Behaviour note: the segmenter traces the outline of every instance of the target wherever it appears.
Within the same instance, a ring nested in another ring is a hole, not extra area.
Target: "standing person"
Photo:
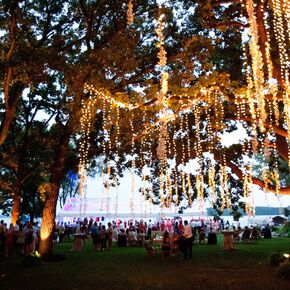
[[[5,239],[5,234],[7,230],[6,225],[4,222],[4,220],[1,220],[0,223],[0,255],[5,253],[5,245],[4,247]]]
[[[108,250],[110,251],[112,250],[113,234],[113,228],[111,222],[108,222],[107,234],[108,246]]]
[[[25,254],[28,255],[32,254],[33,252],[33,228],[31,222],[28,222],[25,228]]]
[[[58,227],[57,227],[59,239],[59,243],[60,243],[62,242],[65,231],[65,229],[62,221],[61,223],[59,223]]]
[[[152,232],[152,223],[150,218],[149,220],[147,230],[147,238],[145,238],[149,240],[151,238]]]
[[[187,220],[185,220],[184,223],[183,235],[184,237],[184,255],[183,260],[190,259],[192,258],[192,239],[193,235],[191,226],[189,225]]]
[[[23,256],[25,252],[24,250],[25,242],[25,233],[23,224],[20,224],[19,227],[19,231],[17,233],[17,237],[16,242],[17,252],[18,256]]]
[[[162,257],[164,258],[168,258],[170,256],[171,242],[170,235],[169,237],[169,233],[166,229],[163,234],[162,245],[161,249],[162,253]]]
[[[15,236],[14,225],[11,223],[8,230],[7,231],[5,235],[5,257],[13,257],[15,254]]]
[[[163,219],[162,220],[160,228],[161,232],[163,233],[165,229],[165,223]]]
[[[105,251],[106,247],[106,239],[107,233],[105,225],[102,225],[101,228],[99,235],[100,235],[100,239],[101,247],[102,251]]]
[[[32,253],[35,253],[36,250],[38,250],[38,244],[39,230],[37,224],[37,222],[33,222],[32,225],[33,236],[32,247]]]
[[[177,255],[179,248],[179,240],[181,232],[180,234],[178,227],[178,222],[176,222],[174,228],[172,238],[173,245],[172,246],[172,255],[175,256]]]
[[[83,222],[82,222],[78,223],[78,224],[74,234],[75,238],[73,246],[71,250],[74,251],[82,251],[84,247],[84,239],[86,234],[85,229],[85,225],[84,227]]]
[[[97,222],[93,222],[95,223],[91,226],[90,231],[94,248],[97,251],[99,251],[99,247],[100,243],[99,238],[99,228],[97,224]]]
[[[183,227],[182,220],[180,220],[178,226],[179,232],[182,233],[183,233],[184,225]]]

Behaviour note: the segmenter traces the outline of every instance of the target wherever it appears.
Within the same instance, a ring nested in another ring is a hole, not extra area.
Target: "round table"
[[[222,249],[227,250],[235,250],[233,236],[234,231],[222,231],[222,233],[224,236],[224,248]]]

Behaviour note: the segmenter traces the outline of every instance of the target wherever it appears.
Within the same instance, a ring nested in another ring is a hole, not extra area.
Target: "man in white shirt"
[[[190,259],[192,258],[192,239],[193,235],[191,226],[189,225],[187,220],[185,220],[184,223],[183,235],[184,237],[184,255],[183,260]]]

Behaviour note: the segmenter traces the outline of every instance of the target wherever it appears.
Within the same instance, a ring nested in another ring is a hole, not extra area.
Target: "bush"
[[[290,263],[284,263],[280,264],[280,265],[278,269],[278,275],[280,278],[290,280]]]
[[[285,233],[290,232],[290,228],[288,224],[287,226],[286,224],[282,226],[279,230],[280,233]]]
[[[271,254],[270,255],[268,259],[271,266],[276,266],[276,267],[280,265],[280,263],[284,262],[285,261],[285,257],[280,253],[276,252]]]

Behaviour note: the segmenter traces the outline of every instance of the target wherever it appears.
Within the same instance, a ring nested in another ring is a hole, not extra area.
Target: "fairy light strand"
[[[265,131],[265,123],[267,116],[265,108],[264,89],[264,85],[263,60],[259,44],[259,37],[257,21],[256,22],[255,5],[253,0],[246,0],[246,7],[248,15],[249,27],[250,27],[249,31],[250,39],[250,53],[252,60],[252,77],[254,86],[255,94],[260,116],[259,121],[260,128],[262,132]]]
[[[79,162],[78,171],[80,183],[79,187],[80,203],[80,215],[84,215],[86,212],[86,201],[87,179],[87,168],[88,156],[90,145],[90,135],[92,127],[91,124],[94,116],[95,110],[95,106],[96,100],[90,92],[88,100],[82,100],[81,105],[82,105],[81,112],[80,124],[81,130],[81,135],[79,151]]]
[[[127,23],[129,26],[133,23],[134,19],[133,10],[133,1],[131,0],[129,0],[127,8]]]

